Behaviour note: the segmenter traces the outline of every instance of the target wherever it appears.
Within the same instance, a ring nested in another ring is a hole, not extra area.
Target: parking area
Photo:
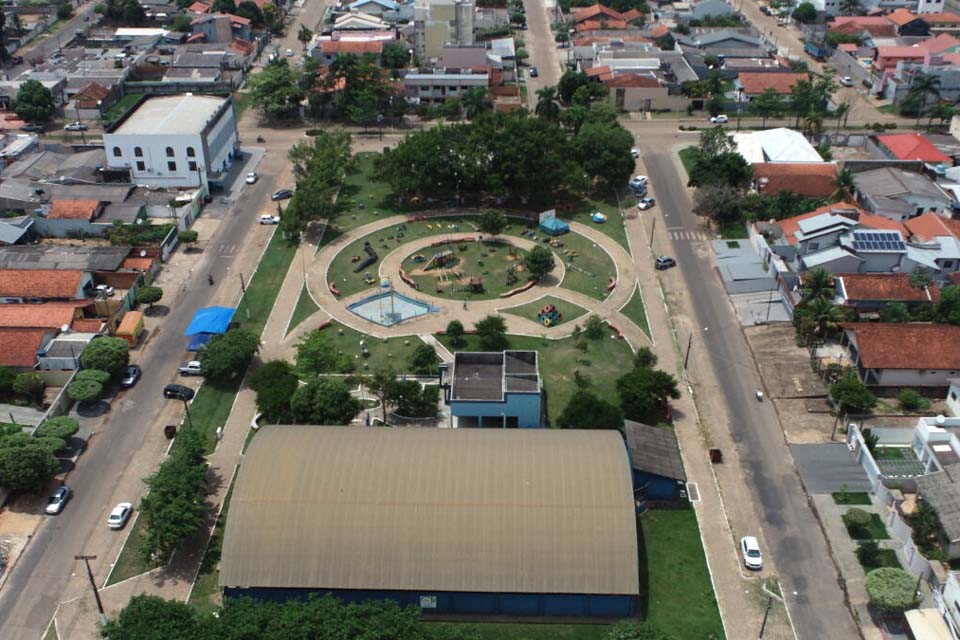
[[[807,492],[811,494],[824,494],[846,490],[851,492],[870,491],[871,486],[865,471],[856,461],[845,443],[830,443],[828,444],[808,444],[792,445],[791,450]]]

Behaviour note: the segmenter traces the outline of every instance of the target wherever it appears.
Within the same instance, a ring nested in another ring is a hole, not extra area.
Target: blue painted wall
[[[540,427],[541,409],[541,393],[507,393],[503,402],[495,401],[451,400],[450,404],[452,415],[459,417],[487,417],[500,419],[503,413],[508,417],[517,417],[519,428],[533,428]]]
[[[422,596],[436,601],[436,608],[422,608],[425,613],[453,613],[471,615],[577,616],[588,617],[619,618],[634,617],[637,613],[637,597],[626,595],[525,594],[512,593],[506,594],[454,592],[423,592],[372,590],[347,590],[256,588],[224,588],[224,598],[249,597],[260,600],[282,601],[294,599],[306,599],[311,594],[322,595],[328,593],[347,603],[375,600],[393,600],[402,606],[411,605],[420,607]]]
[[[647,485],[647,499],[666,501],[679,499],[678,492],[678,483],[675,479],[633,469],[634,488],[637,489],[645,484]],[[681,482],[679,486],[683,486]]]

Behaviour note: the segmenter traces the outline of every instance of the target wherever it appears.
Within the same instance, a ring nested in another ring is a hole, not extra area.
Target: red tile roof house
[[[574,19],[576,23],[592,20],[602,21],[600,20],[629,22],[629,18],[625,15],[601,4],[596,4],[574,11]]]
[[[93,280],[90,273],[78,270],[58,270],[0,269],[0,303],[59,301],[76,301],[89,299],[88,292],[93,290]]]
[[[889,157],[893,159],[912,161],[917,160],[930,164],[943,164],[949,166],[954,166],[954,160],[935,147],[923,134],[912,132],[876,136],[877,145],[879,149]]]
[[[907,274],[835,274],[835,283],[837,294],[836,303],[856,309],[860,313],[876,312],[893,303],[901,303],[911,307],[930,307],[940,299],[940,288],[935,282],[927,287],[916,287],[911,284],[911,276]]]
[[[915,323],[846,323],[841,325],[843,331],[842,342],[849,350],[851,360],[856,367],[860,379],[869,386],[885,388],[894,391],[901,387],[922,387],[930,392],[942,390],[944,395],[950,384],[948,380],[960,375],[960,326],[943,324]]]
[[[113,226],[105,223],[97,223],[96,219],[100,216],[104,208],[104,203],[96,200],[66,200],[58,199],[52,201],[49,210],[45,216],[35,217],[34,221],[37,231],[45,236],[60,237],[69,237],[81,233],[97,236],[102,236]]]
[[[384,41],[360,41],[326,40],[321,42],[319,47],[313,50],[313,55],[319,58],[322,65],[329,66],[341,55],[351,54],[361,56],[372,54],[379,66],[384,45]]]
[[[37,361],[38,351],[65,326],[77,331],[98,333],[102,327],[103,321],[94,319],[84,319],[80,305],[68,303],[47,303],[43,304],[0,304],[0,365],[18,368],[33,368]]]
[[[787,72],[788,73],[776,72],[767,73],[757,72],[742,72],[738,75],[735,85],[736,91],[742,89],[744,98],[748,101],[760,95],[767,89],[772,89],[781,96],[791,94],[791,89],[798,81],[807,79],[807,74]]]

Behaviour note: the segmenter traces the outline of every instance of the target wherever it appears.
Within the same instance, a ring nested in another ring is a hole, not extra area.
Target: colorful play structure
[[[446,267],[456,260],[452,250],[444,250],[436,253],[427,263],[423,268],[424,271],[440,268],[441,269]]]
[[[562,322],[562,314],[557,309],[555,305],[551,304],[542,308],[538,316],[538,321],[546,327],[556,326]]]

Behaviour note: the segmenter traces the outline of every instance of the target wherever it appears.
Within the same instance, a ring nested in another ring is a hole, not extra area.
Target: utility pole
[[[765,631],[765,626],[772,606],[773,598],[768,595],[768,602],[765,611],[759,635],[759,638],[762,639]]]
[[[188,402],[185,398],[181,398],[185,409],[186,419],[187,417],[187,423],[191,429],[193,428],[192,419],[190,414]]]
[[[239,274],[241,283],[242,299],[245,299],[246,291],[244,278],[242,273]],[[251,320],[250,319],[249,303],[244,305],[247,320]]]
[[[653,243],[655,227],[656,227],[657,218],[653,217],[653,222],[651,228],[648,247],[652,249],[652,243]]]
[[[692,345],[693,334],[691,333],[688,339],[688,344],[686,350],[683,367],[686,372],[688,364]]]
[[[83,560],[85,564],[88,578],[94,594],[99,614],[101,625],[106,625],[107,621],[101,599],[89,564],[89,560],[94,560],[98,557],[95,555],[75,555],[75,560]]]

